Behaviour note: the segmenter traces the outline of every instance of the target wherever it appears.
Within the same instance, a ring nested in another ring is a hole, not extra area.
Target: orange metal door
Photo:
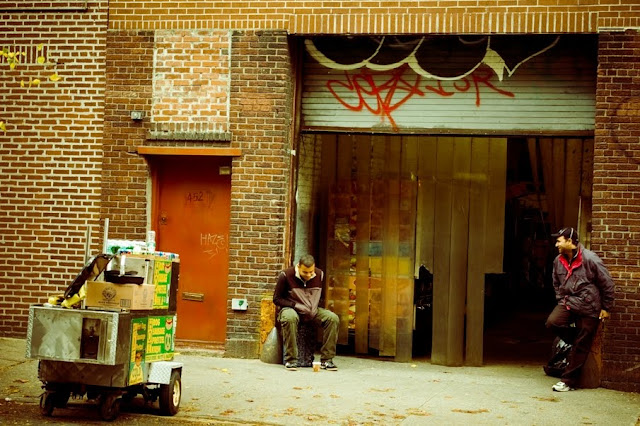
[[[179,253],[180,259],[180,276],[177,300],[178,323],[176,333],[177,339],[206,342],[224,343],[226,335],[226,315],[228,276],[228,239],[230,222],[231,160],[227,157],[193,157],[181,156],[157,158],[152,162],[154,191],[152,227],[156,232],[156,250]]]

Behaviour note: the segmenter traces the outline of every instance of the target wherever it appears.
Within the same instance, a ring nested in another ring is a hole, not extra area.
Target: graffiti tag
[[[514,93],[496,87],[491,81],[495,74],[489,68],[478,68],[468,75],[457,80],[450,81],[436,80],[435,84],[425,83],[423,86],[420,74],[414,74],[412,80],[406,76],[409,68],[406,64],[398,68],[390,70],[388,74],[379,73],[373,74],[367,68],[362,68],[356,73],[344,72],[346,81],[336,80],[328,80],[327,88],[334,98],[348,110],[359,112],[366,109],[372,114],[380,117],[382,121],[387,120],[393,129],[397,131],[397,125],[391,114],[414,96],[426,96],[427,92],[443,97],[451,97],[458,93],[464,93],[470,90],[475,90],[475,105],[480,108],[482,90],[487,89],[506,97],[515,97]],[[339,92],[337,88],[344,88],[351,94],[355,94],[356,100],[346,99]]]
[[[221,234],[212,234],[208,233],[206,234],[200,234],[200,245],[204,248],[203,253],[209,256],[208,261],[214,257],[220,253],[227,250],[227,241],[225,235]]]

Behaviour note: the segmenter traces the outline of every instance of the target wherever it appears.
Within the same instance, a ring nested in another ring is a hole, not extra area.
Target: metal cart
[[[176,294],[179,264],[171,262],[171,291],[166,293],[166,307],[143,310],[92,308],[71,309],[48,305],[31,305],[29,313],[26,353],[27,358],[39,360],[38,375],[43,384],[44,391],[40,400],[41,414],[51,416],[55,408],[64,408],[72,395],[97,401],[101,418],[110,422],[119,416],[121,402],[141,395],[149,402],[159,401],[160,414],[173,416],[178,412],[181,398],[181,378],[183,363],[173,361],[175,330],[177,318],[175,314],[175,297],[168,297]],[[101,267],[106,266],[105,255],[100,255],[90,261],[65,293],[65,298],[73,296],[81,286],[81,281],[86,280],[89,286],[102,271]]]

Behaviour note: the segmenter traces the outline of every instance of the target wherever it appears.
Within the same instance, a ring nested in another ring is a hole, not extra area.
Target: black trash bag
[[[552,345],[552,349],[550,358],[547,364],[543,368],[546,374],[546,375],[560,378],[568,364],[568,358],[572,345],[566,342],[559,337],[556,337]]]

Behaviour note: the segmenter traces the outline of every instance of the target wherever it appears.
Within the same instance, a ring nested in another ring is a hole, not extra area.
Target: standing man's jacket
[[[598,318],[602,308],[608,312],[613,308],[614,296],[614,284],[612,278],[599,257],[591,251],[578,244],[577,253],[570,263],[564,255],[557,256],[553,264],[553,285],[556,292],[557,302],[580,315]]]
[[[301,317],[301,320],[309,320],[316,316],[322,293],[324,273],[319,268],[315,268],[313,277],[305,283],[300,277],[297,271],[297,267],[294,266],[280,272],[274,293],[273,300],[274,304],[279,308],[288,307],[294,308]]]

